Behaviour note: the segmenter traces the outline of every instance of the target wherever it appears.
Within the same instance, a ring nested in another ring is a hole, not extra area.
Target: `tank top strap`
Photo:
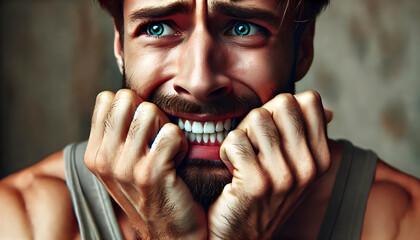
[[[80,232],[82,239],[96,240],[97,239],[112,239],[122,240],[123,238],[113,210],[112,204],[108,193],[99,181],[87,168],[84,163],[84,154],[87,146],[87,142],[75,143],[67,145],[64,149],[65,173],[66,179],[66,183],[69,189],[74,211],[78,222]]]
[[[317,239],[360,239],[362,229],[365,210],[367,201],[374,178],[378,158],[375,153],[369,150],[365,150],[354,146],[349,141],[341,140],[344,145],[342,158],[332,191],[327,210]]]

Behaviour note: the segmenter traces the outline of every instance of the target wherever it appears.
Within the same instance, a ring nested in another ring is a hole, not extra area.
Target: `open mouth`
[[[186,137],[191,145],[214,146],[220,146],[230,131],[236,128],[237,124],[237,118],[230,118],[222,120],[214,121],[207,121],[203,122],[190,120],[186,119],[178,118],[177,121],[178,126],[183,130]]]
[[[223,142],[230,131],[234,130],[243,118],[243,116],[239,117],[227,118],[210,121],[204,121],[187,119],[187,117],[179,117],[169,116],[171,122],[177,124],[184,133],[189,143],[189,151],[186,158],[195,159],[209,159],[220,160],[219,153],[220,147]]]

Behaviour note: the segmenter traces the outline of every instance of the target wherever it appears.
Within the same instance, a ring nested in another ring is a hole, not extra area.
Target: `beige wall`
[[[420,33],[420,0],[355,0],[351,1],[343,0],[332,0],[331,5],[318,21],[315,43],[316,50],[314,63],[309,75],[298,86],[298,90],[315,89],[324,97],[324,105],[335,111],[335,117],[329,128],[330,136],[334,138],[346,138],[363,147],[373,149],[383,159],[400,169],[420,177]]]
[[[102,90],[117,90],[121,83],[120,77],[112,55],[112,21],[90,0],[40,0],[36,1],[20,0],[5,0],[0,2],[1,117],[1,146],[0,177],[34,163],[55,151],[62,149],[67,143],[87,139],[90,117],[96,94]],[[420,17],[420,2],[416,0],[393,1],[389,0],[332,0],[332,4],[319,19],[315,41],[316,51],[314,64],[308,76],[297,85],[299,91],[310,89],[318,90],[324,98],[324,105],[335,111],[335,117],[329,128],[331,138],[348,138],[360,146],[373,149],[384,159],[397,167],[420,177],[420,82],[418,78],[420,74],[420,31],[417,25]]]

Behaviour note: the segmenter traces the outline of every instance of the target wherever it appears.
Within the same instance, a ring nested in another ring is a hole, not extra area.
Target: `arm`
[[[416,239],[420,234],[420,181],[413,177],[407,175],[393,168],[382,161],[379,160],[374,181],[368,201],[362,233],[362,239]]]
[[[3,179],[0,183],[0,239],[74,239],[77,235],[77,226],[71,205],[70,197],[64,179],[64,175],[62,159],[62,152],[51,155],[51,156],[37,164],[29,168]]]

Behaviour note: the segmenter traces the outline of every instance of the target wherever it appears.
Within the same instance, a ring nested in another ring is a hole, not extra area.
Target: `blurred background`
[[[0,85],[1,106],[0,135],[1,139],[0,158],[0,178],[38,162],[50,154],[62,149],[67,143],[88,139],[90,120],[96,95],[103,90],[115,91],[121,87],[121,77],[114,60],[112,47],[113,33],[112,20],[92,0],[2,0],[0,4]],[[297,91],[313,89],[321,93],[325,107],[334,111],[334,120],[329,126],[329,134],[333,139],[346,138],[361,147],[374,150],[382,159],[401,170],[420,177],[420,68],[420,0],[331,0],[331,5],[318,19],[315,41],[315,59],[309,74],[297,84]]]

